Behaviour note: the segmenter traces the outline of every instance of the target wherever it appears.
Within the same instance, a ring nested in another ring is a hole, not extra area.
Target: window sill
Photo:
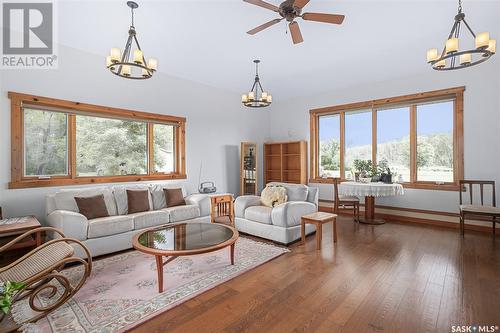
[[[459,191],[460,187],[458,184],[454,184],[450,183],[440,185],[433,183],[402,183],[404,188],[415,189],[433,190],[448,191]],[[309,179],[309,183],[328,184],[334,184],[333,178],[312,178],[314,179]],[[339,180],[342,182],[348,180]]]
[[[183,174],[156,174],[152,175],[140,175],[120,176],[98,177],[82,177],[71,179],[73,178],[54,178],[39,180],[41,179],[30,179],[12,182],[9,183],[9,189],[15,189],[32,188],[43,187],[66,186],[84,185],[93,184],[116,183],[147,181],[182,179],[187,179],[187,175]]]

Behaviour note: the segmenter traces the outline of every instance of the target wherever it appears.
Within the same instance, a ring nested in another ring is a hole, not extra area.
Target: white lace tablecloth
[[[338,187],[340,195],[361,197],[370,196],[377,197],[396,196],[404,194],[404,187],[400,184],[387,184],[380,182],[371,183],[349,182],[341,182]]]

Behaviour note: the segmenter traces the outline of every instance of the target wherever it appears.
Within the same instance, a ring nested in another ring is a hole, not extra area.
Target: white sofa
[[[47,225],[60,229],[68,237],[75,238],[83,242],[89,249],[93,256],[97,256],[131,248],[133,235],[142,229],[175,222],[186,221],[210,222],[210,200],[208,196],[203,194],[195,194],[186,196],[185,188],[181,184],[165,183],[150,184],[124,185],[73,189],[63,189],[54,194],[47,195],[46,200]],[[108,212],[110,216],[89,220],[79,212],[74,197],[88,197],[103,194]],[[126,189],[137,190],[149,190],[150,211],[132,214],[128,214]],[[165,207],[164,188],[181,188],[186,201],[186,206]]]
[[[262,205],[259,196],[250,195],[240,196],[235,200],[235,224],[238,230],[244,233],[267,239],[284,244],[288,244],[300,238],[301,234],[300,224],[302,216],[308,214],[318,211],[318,189],[300,184],[276,183],[268,183],[271,185],[283,185],[287,190],[288,201],[285,203],[272,208]],[[306,235],[315,231],[315,226],[308,224],[306,227]]]

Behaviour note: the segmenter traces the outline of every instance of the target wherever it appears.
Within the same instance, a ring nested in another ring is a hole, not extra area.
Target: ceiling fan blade
[[[247,34],[253,35],[259,32],[276,24],[280,22],[282,20],[280,19],[275,19],[270,21],[255,28],[248,31]]]
[[[245,2],[258,6],[268,9],[273,10],[271,11],[279,12],[279,8],[277,6],[273,5],[261,0],[242,0]]]
[[[301,17],[305,20],[320,22],[336,24],[342,24],[343,21],[345,17],[344,15],[331,14],[317,13],[304,13]]]
[[[296,44],[303,42],[303,38],[298,23],[294,21],[289,24],[289,28],[291,33],[293,43]]]
[[[308,4],[310,0],[295,0],[294,4],[293,5],[293,6],[301,9],[306,5]]]

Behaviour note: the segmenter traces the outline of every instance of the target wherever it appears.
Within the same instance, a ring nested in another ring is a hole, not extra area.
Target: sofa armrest
[[[255,206],[260,206],[261,204],[260,198],[259,196],[251,195],[244,195],[236,198],[234,205],[235,215],[237,217],[243,218],[244,216],[245,211],[248,207]]]
[[[47,222],[49,226],[56,228],[60,230],[64,233],[66,237],[73,238],[80,240],[87,240],[88,222],[87,218],[83,215],[75,212],[63,210],[57,210],[50,213],[47,217]]]
[[[301,221],[301,217],[308,214],[316,212],[317,208],[315,204],[309,202],[295,201],[291,201],[274,207],[271,213],[271,217],[273,225],[284,227],[288,227],[300,225]]]
[[[185,198],[185,200],[187,204],[196,205],[199,207],[200,211],[200,216],[209,216],[210,214],[210,205],[211,205],[209,196],[205,194],[191,194]]]

